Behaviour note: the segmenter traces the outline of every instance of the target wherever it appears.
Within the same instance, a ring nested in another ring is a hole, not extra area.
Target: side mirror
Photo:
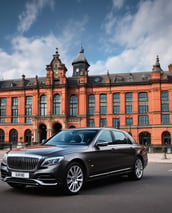
[[[100,140],[99,140],[96,142],[96,147],[107,146],[110,144],[106,141]]]

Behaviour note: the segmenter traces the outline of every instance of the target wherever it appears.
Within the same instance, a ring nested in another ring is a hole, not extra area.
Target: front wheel
[[[142,160],[139,158],[138,157],[135,161],[135,162],[132,174],[131,173],[130,177],[135,180],[140,180],[143,176],[143,170],[144,168]]]
[[[68,167],[67,166],[66,173],[64,183],[64,189],[67,194],[73,194],[73,195],[78,193],[81,189],[84,183],[84,171],[83,166],[76,162],[71,163]]]

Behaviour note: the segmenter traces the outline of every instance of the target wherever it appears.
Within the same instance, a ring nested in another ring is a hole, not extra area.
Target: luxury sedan
[[[86,182],[94,179],[110,175],[127,175],[135,180],[139,180],[142,178],[144,169],[146,166],[148,161],[145,147],[140,145],[127,133],[123,131],[111,128],[76,128],[74,129],[70,129],[64,130],[52,137],[42,144],[31,146],[24,149],[17,149],[6,153],[1,164],[1,180],[8,183],[12,187],[21,189],[27,186],[60,187],[68,194],[77,194]]]

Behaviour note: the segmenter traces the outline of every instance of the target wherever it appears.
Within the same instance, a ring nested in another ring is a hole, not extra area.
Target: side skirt
[[[128,172],[132,170],[132,168],[126,168],[124,169],[116,170],[108,172],[97,174],[89,176],[89,178],[94,178],[103,176],[116,174],[119,173],[123,173]]]

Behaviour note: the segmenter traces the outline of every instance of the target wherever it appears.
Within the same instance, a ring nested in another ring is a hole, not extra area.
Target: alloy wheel
[[[75,194],[79,192],[82,187],[84,180],[84,176],[82,168],[79,164],[74,164],[70,166],[68,170],[66,179],[67,185],[67,189],[70,193]]]
[[[137,158],[135,164],[135,175],[137,179],[141,179],[143,175],[143,164],[141,159],[139,158]]]

